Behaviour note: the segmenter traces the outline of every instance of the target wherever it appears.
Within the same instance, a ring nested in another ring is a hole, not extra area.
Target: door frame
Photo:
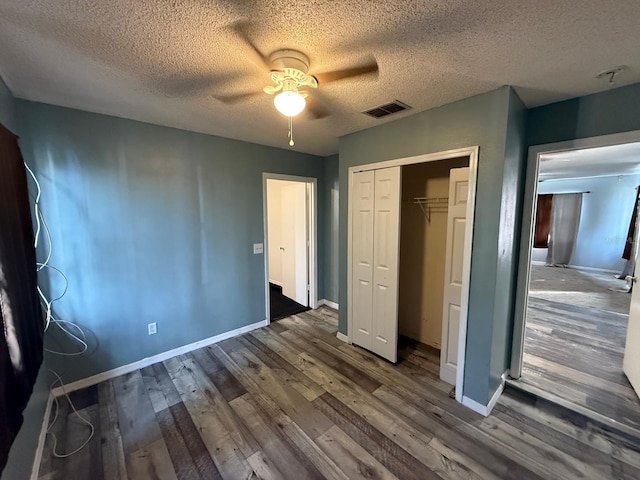
[[[353,337],[353,323],[351,319],[353,315],[352,288],[353,273],[352,260],[353,254],[352,250],[353,232],[352,222],[353,200],[352,196],[353,186],[353,176],[356,172],[444,160],[462,157],[469,157],[469,184],[467,208],[467,225],[465,231],[465,238],[463,268],[463,276],[465,283],[462,288],[460,327],[458,346],[458,358],[455,390],[457,402],[462,402],[464,377],[464,366],[466,347],[468,309],[470,274],[471,256],[475,207],[479,145],[433,153],[395,159],[374,163],[350,167],[348,173],[349,190],[348,199],[348,227],[347,234],[348,238],[347,255],[347,327],[348,331],[347,340],[350,344]]]
[[[308,252],[309,299],[309,307],[313,309],[317,308],[318,298],[317,292],[318,276],[317,239],[317,178],[273,173],[263,172],[263,239],[264,247],[263,251],[265,271],[265,316],[267,324],[271,324],[270,313],[269,276],[269,259],[267,203],[267,180],[277,180],[297,182],[306,184],[308,200],[307,211],[307,228],[309,245]]]
[[[537,205],[536,199],[537,195],[540,157],[544,154],[583,149],[601,147],[640,142],[640,130],[632,131],[532,146],[529,147],[525,180],[520,241],[520,249],[517,278],[511,358],[509,372],[510,378],[519,379],[522,373],[522,363],[524,351],[524,343],[531,268],[534,223]]]

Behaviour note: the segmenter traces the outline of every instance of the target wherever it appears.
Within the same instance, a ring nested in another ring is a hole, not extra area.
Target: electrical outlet
[[[154,322],[148,324],[148,335],[152,335],[157,333],[157,326],[156,322]]]
[[[257,243],[253,244],[253,253],[256,254],[262,254],[263,252],[263,244],[261,243]]]

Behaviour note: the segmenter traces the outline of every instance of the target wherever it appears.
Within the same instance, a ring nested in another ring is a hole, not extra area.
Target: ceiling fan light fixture
[[[306,105],[306,100],[298,91],[284,91],[275,96],[274,103],[275,107],[279,112],[288,117],[292,117],[297,115],[303,111]]]

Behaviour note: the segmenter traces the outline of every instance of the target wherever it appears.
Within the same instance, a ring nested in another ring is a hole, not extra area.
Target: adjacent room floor
[[[198,478],[333,479],[418,479],[461,478],[576,479],[640,478],[640,441],[617,437],[551,405],[534,405],[529,399],[510,393],[504,394],[490,417],[484,419],[448,397],[452,387],[438,380],[438,352],[415,342],[401,345],[398,365],[391,364],[362,349],[336,339],[336,313],[325,307],[281,320],[265,327],[99,384],[71,395],[80,411],[96,425],[96,435],[87,447],[68,459],[51,458],[51,439],[47,440],[39,478],[107,479]],[[58,422],[54,425],[59,450],[75,449],[87,433],[63,402]]]
[[[270,300],[270,320],[273,321],[277,320],[309,310],[309,308],[284,295],[282,287],[269,282]]]
[[[524,346],[523,371],[520,381],[534,387],[533,391],[601,421],[611,420],[610,424],[629,432],[640,432],[640,401],[628,381],[622,370],[630,297],[630,293],[622,293],[627,283],[616,279],[610,274],[595,274],[569,269],[533,266]]]

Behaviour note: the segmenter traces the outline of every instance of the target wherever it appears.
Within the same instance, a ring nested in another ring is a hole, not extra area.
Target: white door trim
[[[520,242],[520,253],[516,289],[516,302],[514,314],[514,322],[511,359],[509,372],[509,376],[516,379],[521,376],[528,297],[528,289],[530,278],[531,255],[535,213],[537,205],[536,201],[540,156],[544,154],[581,149],[616,145],[636,142],[640,142],[640,130],[578,139],[562,142],[529,146],[525,183]]]
[[[463,277],[466,281],[462,289],[460,329],[458,352],[458,366],[456,380],[456,400],[462,403],[464,376],[464,365],[466,350],[466,345],[471,255],[474,219],[479,146],[473,146],[458,149],[390,160],[376,163],[355,166],[349,168],[348,179],[349,185],[348,210],[347,287],[347,299],[348,303],[347,314],[348,338],[350,343],[353,336],[351,319],[353,315],[352,292],[352,280],[353,276],[352,265],[352,218],[353,200],[351,195],[353,184],[353,174],[360,171],[371,170],[443,160],[462,157],[469,157],[469,186],[467,208],[467,216],[468,222],[466,227],[463,266]]]
[[[309,258],[308,273],[309,271],[309,304],[310,308],[314,309],[318,307],[318,301],[317,288],[318,280],[317,275],[318,269],[317,246],[317,178],[263,172],[263,240],[264,246],[263,253],[265,269],[265,316],[268,325],[270,321],[269,275],[268,247],[267,190],[267,180],[280,180],[306,183],[310,188],[309,202],[308,206]]]

